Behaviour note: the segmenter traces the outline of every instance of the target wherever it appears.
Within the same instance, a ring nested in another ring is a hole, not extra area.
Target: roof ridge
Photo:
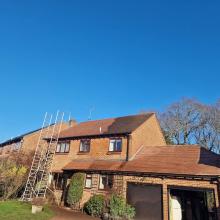
[[[123,118],[130,117],[139,116],[148,115],[152,114],[152,115],[156,113],[154,112],[148,112],[140,114],[135,114],[123,116],[114,117],[106,118],[91,120],[83,121],[78,123],[77,125],[84,123],[92,122],[101,121],[115,119]]]

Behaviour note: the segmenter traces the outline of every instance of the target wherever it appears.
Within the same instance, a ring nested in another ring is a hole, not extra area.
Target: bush
[[[70,182],[67,197],[67,202],[70,206],[74,206],[78,203],[79,203],[82,197],[83,193],[84,181],[84,176],[86,176],[82,173],[75,173],[72,177]]]
[[[103,213],[105,202],[104,196],[102,195],[95,195],[91,197],[88,202],[85,203],[84,208],[85,212],[89,214],[90,215],[97,217],[101,217],[101,216]]]
[[[124,216],[126,219],[132,219],[135,217],[136,211],[135,213],[135,208],[128,204],[126,204],[126,206]]]
[[[135,216],[135,208],[134,208],[125,202],[127,201],[121,197],[114,195],[113,194],[109,202],[109,208],[111,217],[115,219],[121,218],[126,219],[133,219]]]
[[[0,162],[0,180],[1,178],[0,187],[0,196],[2,200],[5,200],[11,198],[16,197],[18,193],[24,185],[26,181],[27,171],[27,167],[24,166],[24,165],[16,163],[16,162],[17,161],[8,159],[9,160],[3,159]]]

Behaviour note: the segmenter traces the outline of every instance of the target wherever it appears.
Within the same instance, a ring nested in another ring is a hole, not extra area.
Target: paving
[[[95,218],[88,215],[84,214],[80,212],[76,212],[66,208],[58,207],[54,207],[51,209],[53,209],[56,215],[50,220],[100,220],[99,218]]]

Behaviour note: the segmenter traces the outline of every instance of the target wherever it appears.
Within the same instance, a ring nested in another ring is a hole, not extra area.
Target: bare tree
[[[204,105],[198,110],[201,112],[200,125],[196,130],[194,134],[196,142],[202,146],[207,148],[218,153],[219,153],[220,147],[220,111],[217,106],[218,105],[206,106],[208,105]]]
[[[177,102],[168,107],[166,111],[161,114],[160,115],[160,119],[161,125],[163,129],[170,138],[176,144],[190,144],[192,140],[192,137],[194,132],[198,127],[200,123],[200,113],[198,110],[199,106],[200,108],[200,103],[195,100],[191,99],[187,99],[183,98],[180,102]]]
[[[199,102],[197,100],[184,98],[178,102],[173,104],[168,107],[166,111],[160,114],[160,120],[162,128],[168,137],[173,143],[178,144],[198,144],[209,149],[218,153],[220,153],[220,100],[214,105],[206,105]]]

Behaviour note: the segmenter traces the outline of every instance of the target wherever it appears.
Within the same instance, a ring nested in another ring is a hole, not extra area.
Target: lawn
[[[36,214],[32,214],[31,211],[31,204],[17,201],[13,200],[14,201],[10,201],[0,202],[0,219],[3,220],[47,220],[54,216],[54,214],[52,210],[48,207],[45,207],[43,212]]]

